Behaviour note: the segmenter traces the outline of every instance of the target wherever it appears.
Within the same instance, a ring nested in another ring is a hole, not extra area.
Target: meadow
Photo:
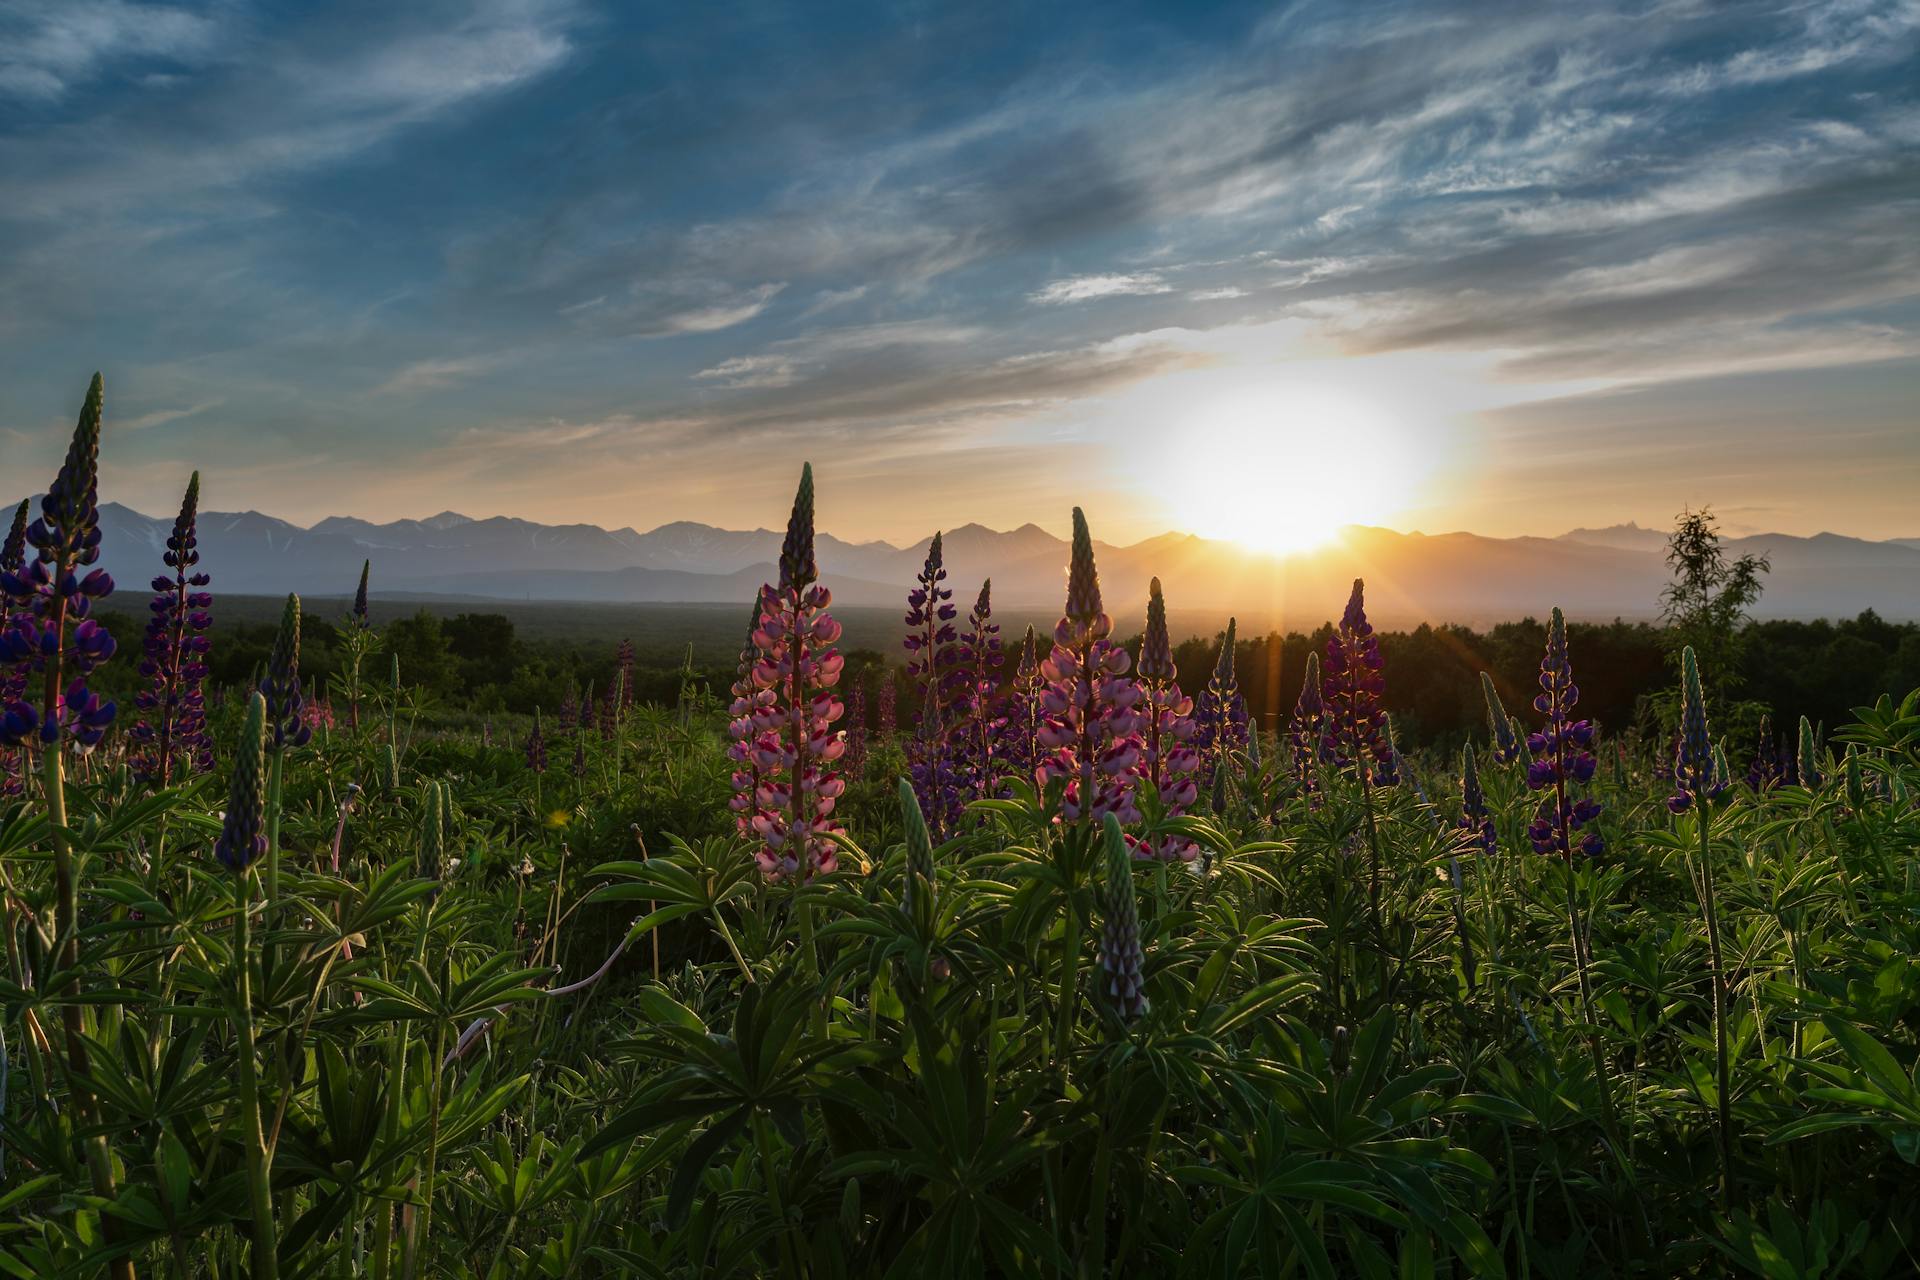
[[[1905,1276],[1920,1268],[1912,1199],[1920,1180],[1920,692],[1890,686],[1911,646],[1892,632],[1871,675],[1796,671],[1805,699],[1858,696],[1845,714],[1768,700],[1766,627],[1742,620],[1755,583],[1703,541],[1681,562],[1669,613],[1634,672],[1607,671],[1606,628],[1569,627],[1554,603],[1486,649],[1421,640],[1452,665],[1430,708],[1393,717],[1394,681],[1427,671],[1367,621],[1364,584],[1257,674],[1235,634],[1176,645],[1165,599],[1103,599],[1090,529],[1078,509],[1061,613],[1016,634],[934,549],[902,615],[861,631],[882,661],[856,662],[813,558],[814,474],[801,476],[776,579],[727,621],[733,649],[714,654],[707,613],[644,657],[623,647],[590,684],[554,670],[536,713],[445,680],[501,637],[479,622],[429,647],[418,615],[369,605],[368,578],[315,619],[288,596],[254,658],[222,658],[217,574],[195,550],[196,477],[153,581],[142,633],[100,621],[140,591],[95,572],[102,386],[94,380],[61,472],[0,549],[0,880],[7,947],[0,1052],[0,1273],[13,1276],[1434,1276]]]

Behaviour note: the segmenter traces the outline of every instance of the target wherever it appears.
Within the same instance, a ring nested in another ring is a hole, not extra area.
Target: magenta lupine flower
[[[1005,723],[1004,709],[998,703],[1004,659],[999,626],[992,618],[990,578],[984,582],[967,619],[967,628],[956,650],[954,689],[953,755],[959,780],[969,800],[988,795],[1002,763],[998,757],[999,743]]]
[[[1006,771],[1016,776],[1031,779],[1043,755],[1039,739],[1046,718],[1041,696],[1045,687],[1034,629],[1030,625],[1026,630],[1001,723],[999,757]]]
[[[1534,707],[1546,720],[1542,730],[1526,740],[1532,759],[1525,776],[1530,790],[1552,790],[1543,798],[1529,829],[1529,837],[1537,853],[1556,853],[1571,862],[1576,832],[1591,827],[1578,843],[1580,853],[1596,857],[1605,847],[1595,823],[1602,806],[1590,797],[1573,798],[1572,787],[1590,782],[1598,765],[1591,749],[1596,729],[1589,720],[1574,721],[1570,716],[1580,694],[1573,682],[1564,617],[1559,607],[1553,609],[1539,679],[1542,691],[1534,700]]]
[[[1245,700],[1238,687],[1235,669],[1236,619],[1230,617],[1215,669],[1195,703],[1194,720],[1196,727],[1194,746],[1199,755],[1199,782],[1202,787],[1211,789],[1217,776],[1233,752],[1245,750],[1250,736],[1250,719]]]
[[[213,761],[212,740],[206,729],[203,683],[207,674],[211,599],[209,574],[195,571],[199,561],[196,528],[199,474],[192,475],[162,560],[174,572],[153,579],[154,596],[139,670],[150,686],[136,695],[135,705],[143,714],[129,734],[138,745],[133,755],[133,768],[165,789],[189,768],[195,773],[210,771]]]
[[[1160,580],[1151,578],[1148,611],[1137,672],[1144,718],[1144,753],[1140,768],[1141,783],[1158,796],[1165,815],[1183,815],[1199,795],[1195,775],[1200,766],[1200,756],[1192,744],[1197,728],[1191,714],[1194,702],[1178,688]],[[1199,845],[1183,837],[1167,836],[1155,842],[1133,841],[1136,856],[1191,862],[1199,856]]]
[[[959,657],[952,589],[944,585],[948,573],[944,566],[942,533],[934,533],[923,567],[909,596],[903,645],[907,653],[906,672],[919,701],[918,722],[906,748],[915,795],[936,842],[947,838],[959,821],[964,800],[954,757],[955,736],[949,724]]]
[[[1082,510],[1073,509],[1073,545],[1065,613],[1055,627],[1053,647],[1041,670],[1046,683],[1041,699],[1046,716],[1038,740],[1047,753],[1036,768],[1036,779],[1043,790],[1054,780],[1064,781],[1061,818],[1067,821],[1097,820],[1112,812],[1124,822],[1137,822],[1140,816],[1133,795],[1144,750],[1140,736],[1144,718],[1137,708],[1142,692],[1127,674],[1131,662],[1124,648],[1111,640],[1112,621],[1103,609],[1090,534]]]
[[[1462,810],[1458,825],[1461,830],[1469,834],[1474,844],[1486,855],[1492,856],[1497,850],[1496,828],[1487,806],[1485,796],[1478,776],[1476,756],[1471,743],[1464,748],[1462,762]]]
[[[755,857],[769,879],[805,879],[837,869],[833,809],[846,784],[828,768],[845,753],[845,739],[832,728],[845,709],[834,695],[845,661],[832,647],[842,627],[827,613],[832,593],[818,582],[814,546],[814,488],[810,464],[804,466],[781,555],[779,584],[762,587],[759,626],[753,635],[758,656],[751,675],[756,689],[773,692],[772,704],[753,710],[753,757],[761,772],[752,827],[763,844]]]
[[[1288,731],[1289,754],[1295,776],[1305,791],[1317,790],[1316,767],[1325,761],[1327,724],[1319,655],[1310,651],[1307,655],[1305,672]]]
[[[1676,750],[1673,775],[1676,791],[1667,801],[1670,812],[1684,814],[1696,801],[1703,802],[1718,798],[1730,785],[1711,740],[1706,704],[1696,658],[1691,645],[1682,652],[1682,714],[1680,742]]]
[[[1365,616],[1362,579],[1356,579],[1343,618],[1327,642],[1322,687],[1325,708],[1324,749],[1327,760],[1339,769],[1353,768],[1364,784],[1392,785],[1396,779],[1395,760],[1386,736],[1382,697],[1385,687],[1378,638]]]
[[[736,816],[736,826],[741,835],[752,836],[760,778],[760,769],[754,754],[755,726],[773,705],[774,691],[756,686],[752,675],[760,654],[754,642],[754,633],[759,630],[760,606],[757,596],[751,614],[745,646],[740,653],[735,680],[731,686],[732,701],[729,708],[728,755],[735,765],[731,778],[733,794],[728,804]]]
[[[0,711],[0,747],[22,747],[33,738],[49,748],[67,739],[80,754],[97,747],[117,710],[88,689],[86,678],[115,652],[115,640],[89,615],[93,602],[112,593],[113,581],[104,570],[94,569],[81,579],[76,571],[98,562],[101,536],[98,525],[97,480],[103,394],[103,379],[94,375],[63,465],[41,503],[41,516],[28,525],[23,539],[36,550],[33,561],[0,575],[0,590],[10,601],[7,629],[0,637],[0,666],[21,666],[44,677],[40,707],[27,702],[23,691]]]

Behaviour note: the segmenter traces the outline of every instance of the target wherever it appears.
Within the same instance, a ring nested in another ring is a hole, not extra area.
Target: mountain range
[[[376,594],[386,597],[647,603],[745,603],[774,570],[782,534],[765,528],[739,532],[682,520],[644,532],[585,524],[549,525],[508,517],[472,518],[455,513],[384,523],[332,516],[306,528],[257,512],[201,512],[197,526],[204,566],[220,592],[341,596],[352,592],[363,559],[371,559]],[[1543,537],[1494,538],[1462,532],[1431,535],[1355,526],[1313,551],[1278,557],[1174,532],[1126,546],[1095,544],[1103,585],[1115,614],[1144,599],[1152,575],[1182,608],[1235,611],[1253,624],[1309,627],[1339,612],[1353,577],[1366,578],[1370,613],[1380,622],[1450,621],[1475,625],[1542,613],[1556,602],[1577,618],[1651,617],[1666,577],[1663,532],[1630,524]],[[1920,538],[1873,541],[1825,533],[1808,537],[1766,534],[1727,539],[1728,554],[1764,553],[1773,564],[1757,614],[1773,617],[1851,616],[1868,607],[1901,621],[1920,617]],[[992,577],[997,606],[1033,610],[1057,607],[1063,591],[1067,543],[1033,524],[1003,532],[972,523],[944,533],[945,564],[963,612],[984,577]],[[844,605],[899,605],[926,556],[929,539],[908,546],[844,540],[822,533],[816,546],[822,574]],[[129,587],[155,574],[172,521],[109,502],[101,506],[103,565]]]

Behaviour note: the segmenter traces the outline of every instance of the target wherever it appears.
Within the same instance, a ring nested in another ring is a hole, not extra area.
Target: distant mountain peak
[[[440,531],[476,522],[473,518],[451,510],[446,510],[419,522],[422,526],[436,531]]]

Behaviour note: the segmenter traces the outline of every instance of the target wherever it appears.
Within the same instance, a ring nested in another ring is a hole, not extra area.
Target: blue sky
[[[1060,528],[1076,502],[1116,541],[1175,527],[1283,543],[1322,523],[1545,534],[1713,503],[1733,527],[1920,537],[1920,4],[672,4],[539,0],[174,5],[0,0],[0,466],[15,491],[45,483],[89,372],[106,371],[110,412],[102,496],[163,512],[197,465],[210,508],[394,518],[454,509],[647,527],[682,517],[735,526],[777,523],[802,457],[820,470],[824,524],[847,536],[909,538],[969,520]]]

